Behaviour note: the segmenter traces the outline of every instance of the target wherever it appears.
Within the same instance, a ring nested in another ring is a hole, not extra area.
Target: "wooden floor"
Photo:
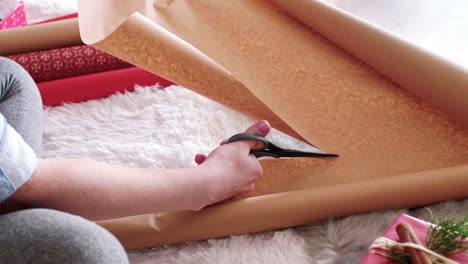
[[[323,0],[381,27],[434,52],[464,67],[468,70],[468,1],[464,0]]]

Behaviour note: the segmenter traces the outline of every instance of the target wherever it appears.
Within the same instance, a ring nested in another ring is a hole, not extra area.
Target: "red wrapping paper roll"
[[[36,82],[42,82],[90,74],[132,67],[132,65],[112,56],[87,45],[80,45],[71,47],[26,53],[22,54],[7,56],[11,59],[23,66],[29,73]]]
[[[106,97],[118,92],[133,91],[136,85],[146,86],[158,83],[162,88],[171,85],[172,83],[158,76],[136,67],[132,67],[124,69],[80,76],[57,80],[39,83],[37,84],[42,97],[44,106],[56,106],[66,102],[77,102]]]
[[[66,15],[49,19],[35,23],[33,24],[40,24],[52,22],[57,21],[63,20],[67,19],[76,18],[78,17],[78,13],[72,13],[67,15]]]

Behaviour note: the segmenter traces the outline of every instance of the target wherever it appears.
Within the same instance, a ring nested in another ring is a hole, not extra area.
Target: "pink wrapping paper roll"
[[[11,59],[23,66],[30,74],[36,82],[42,82],[96,73],[132,67],[132,65],[94,48],[90,46],[81,45],[71,47],[26,53],[22,54],[7,56]]]
[[[25,11],[25,7],[23,2],[19,2],[18,6],[3,19],[0,23],[0,30],[5,29],[21,27],[26,25],[27,24]]]

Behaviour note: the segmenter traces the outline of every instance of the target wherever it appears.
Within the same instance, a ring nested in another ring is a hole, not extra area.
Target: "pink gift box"
[[[27,24],[26,19],[25,11],[25,7],[23,2],[19,2],[18,6],[0,22],[0,30],[3,29],[15,28],[24,26]]]
[[[426,236],[429,227],[429,223],[413,217],[409,216],[405,214],[400,214],[397,218],[386,231],[383,236],[387,238],[398,242],[399,240],[398,236],[396,232],[396,226],[401,223],[406,223],[410,225],[413,229],[416,235],[419,239],[421,243],[425,246]],[[364,257],[359,264],[394,264],[398,262],[396,262],[382,256],[374,253],[370,250]],[[458,253],[451,256],[450,259],[460,263],[468,263],[468,253],[462,252],[463,253]],[[383,252],[379,249],[374,249],[372,250]]]

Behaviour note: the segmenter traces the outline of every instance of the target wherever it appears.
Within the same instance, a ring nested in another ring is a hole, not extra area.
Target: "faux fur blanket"
[[[208,153],[218,145],[220,141],[233,134],[242,131],[255,121],[181,87],[173,86],[162,90],[155,87],[137,89],[135,93],[117,94],[109,98],[74,104],[70,104],[45,110],[44,152],[46,157],[61,157],[90,158],[128,166],[168,168],[195,166],[193,159],[196,153]],[[425,210],[419,209],[409,210],[398,210],[375,212],[369,214],[352,216],[341,219],[334,219],[297,228],[175,245],[139,252],[128,252],[132,263],[321,263],[358,263],[373,240],[380,235],[399,213],[404,212],[417,217],[428,218]],[[451,202],[430,206],[436,216],[461,217],[468,212],[468,200],[457,202]],[[273,131],[270,139],[287,147],[304,147],[300,143],[277,131]]]

